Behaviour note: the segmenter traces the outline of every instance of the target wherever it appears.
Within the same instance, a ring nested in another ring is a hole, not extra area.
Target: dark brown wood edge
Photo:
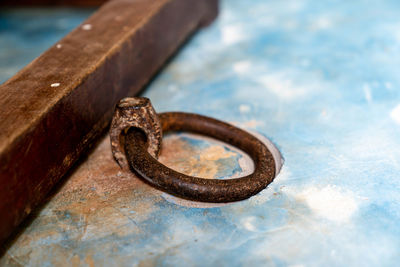
[[[186,38],[198,28],[211,22],[218,14],[218,0],[113,0],[102,6],[94,15],[5,83],[0,88],[0,244],[4,241],[20,223],[41,201],[51,189],[76,161],[79,157],[104,131],[110,122],[115,104],[123,97],[137,94]]]

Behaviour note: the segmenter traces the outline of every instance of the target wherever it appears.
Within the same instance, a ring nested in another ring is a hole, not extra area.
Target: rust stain
[[[218,170],[218,166],[214,162],[210,161],[200,161],[199,155],[202,151],[201,149],[190,145],[179,137],[180,136],[172,135],[163,140],[162,153],[159,158],[159,161],[165,165],[179,172],[192,176],[197,176],[209,179],[215,178],[215,176]]]
[[[92,266],[98,264],[93,255],[96,251],[97,240],[112,240],[132,236],[138,236],[148,233],[148,220],[152,214],[157,214],[166,201],[176,203],[171,208],[180,208],[184,206],[196,206],[196,202],[180,203],[181,199],[176,198],[172,201],[165,198],[167,194],[150,186],[131,172],[122,170],[113,158],[109,138],[105,136],[102,141],[71,175],[59,191],[54,195],[49,203],[40,211],[34,211],[38,215],[31,225],[18,238],[0,262],[15,266],[21,266],[31,263],[50,262],[55,265],[62,266],[66,263],[73,266],[87,265]],[[221,165],[233,165],[238,163],[237,152],[224,149],[222,144],[210,141],[204,146],[198,146],[189,140],[199,140],[199,136],[185,134],[183,135],[170,135],[164,138],[160,157],[160,161],[172,168],[190,174],[200,174],[204,177],[213,178],[220,175]],[[155,258],[150,257],[137,263],[141,266],[153,266],[156,262]],[[110,250],[117,252],[119,247],[115,247]],[[218,163],[218,159],[225,159],[223,163]],[[111,245],[107,241],[101,245]],[[71,244],[65,247],[64,243]]]

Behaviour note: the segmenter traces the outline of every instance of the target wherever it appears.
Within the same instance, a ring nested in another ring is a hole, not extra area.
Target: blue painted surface
[[[400,60],[400,36],[399,1],[381,1],[372,3],[368,1],[250,1],[229,0],[223,2],[221,17],[216,24],[197,35],[146,93],[152,100],[157,110],[179,109],[244,123],[255,119],[257,131],[266,134],[278,145],[285,159],[283,170],[274,183],[257,197],[263,199],[256,205],[251,201],[219,209],[226,229],[211,236],[231,241],[217,245],[225,247],[215,259],[206,256],[209,249],[192,247],[189,251],[195,251],[207,263],[215,263],[216,258],[234,262],[282,265],[300,264],[305,265],[396,266],[400,259],[400,100],[399,82]],[[244,209],[244,213],[238,214],[231,210]]]
[[[246,129],[254,129],[267,136],[277,144],[285,159],[282,171],[268,188],[249,200],[211,208],[199,208],[182,205],[142,186],[128,187],[114,195],[112,189],[101,190],[97,168],[93,168],[85,174],[91,179],[75,188],[94,188],[95,193],[79,200],[74,186],[67,184],[64,193],[56,196],[40,213],[38,217],[9,250],[9,254],[25,264],[57,265],[56,257],[83,265],[93,262],[98,265],[117,264],[123,265],[198,266],[396,266],[400,260],[400,100],[399,82],[400,60],[400,4],[396,1],[306,1],[224,0],[222,4],[221,15],[215,24],[196,35],[150,86],[144,95],[150,97],[157,111],[190,111],[237,123]],[[91,217],[83,209],[103,201],[113,207],[103,206]],[[95,154],[110,153],[107,141],[91,156],[102,163],[105,159]],[[182,139],[178,151],[198,146],[195,141]],[[113,180],[128,174],[114,175],[109,169],[101,171],[117,184],[125,181]],[[233,155],[229,162],[238,160]]]
[[[0,10],[0,83],[4,82],[59,40],[77,26],[85,19],[94,12],[94,8],[50,8],[46,9],[42,8],[12,8]]]

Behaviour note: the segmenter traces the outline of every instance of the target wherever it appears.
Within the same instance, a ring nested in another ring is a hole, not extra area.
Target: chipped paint
[[[171,220],[167,209],[172,209],[176,212],[183,211],[188,211],[192,208],[203,209],[221,207],[228,204],[220,204],[198,203],[180,199],[167,194],[150,186],[130,172],[121,170],[112,157],[109,138],[105,138],[85,161],[80,165],[52,198],[50,202],[38,213],[32,225],[27,228],[8,251],[6,255],[1,259],[0,263],[9,264],[14,258],[23,265],[32,265],[48,262],[57,265],[63,261],[71,261],[79,265],[83,264],[90,256],[90,261],[97,265],[102,262],[105,255],[111,255],[115,249],[120,250],[123,244],[133,245],[131,254],[140,259],[143,255],[135,253],[133,248],[154,230],[150,230],[160,214],[166,212],[164,219]],[[249,157],[236,149],[216,140],[201,137],[191,134],[168,135],[164,140],[160,157],[160,161],[174,169],[191,174],[195,174],[210,178],[227,178],[234,175],[246,175],[252,171]],[[239,159],[243,159],[246,164],[241,165]],[[129,260],[124,256],[121,262]],[[71,244],[64,248],[63,243]],[[169,208],[163,210],[163,205]],[[96,254],[100,249],[102,254]],[[69,252],[73,252],[72,259]]]
[[[158,159],[168,167],[172,167],[178,171],[188,175],[212,179],[213,178],[217,178],[221,179],[225,178],[236,177],[239,173],[243,175],[243,168],[237,163],[245,156],[245,162],[251,162],[251,159],[247,155],[235,148],[226,144],[222,145],[223,143],[213,139],[190,134],[182,134],[178,135],[172,135],[164,139],[163,152]],[[248,172],[246,167],[245,173]],[[208,139],[208,143],[204,141]]]
[[[88,31],[92,29],[92,25],[90,24],[84,24],[84,26],[83,24],[81,28],[86,31]]]
[[[31,223],[22,233],[0,261],[0,265],[60,265],[71,262],[77,265],[182,266],[396,266],[400,260],[400,209],[399,180],[400,164],[399,105],[400,101],[398,69],[399,56],[398,15],[400,4],[395,1],[380,1],[373,4],[362,0],[340,2],[295,0],[274,1],[254,0],[251,5],[241,0],[222,0],[221,14],[217,22],[194,37],[151,84],[145,93],[159,112],[177,110],[199,113],[232,122],[239,126],[268,136],[284,155],[285,162],[278,176],[268,188],[248,200],[229,204],[204,206],[172,197],[149,186],[131,173],[122,171],[113,163],[108,141],[103,141],[80,166]],[[245,159],[230,148],[192,135],[170,135],[164,142],[161,159],[165,164],[180,171],[221,179],[250,170]],[[203,154],[207,149],[213,156]]]

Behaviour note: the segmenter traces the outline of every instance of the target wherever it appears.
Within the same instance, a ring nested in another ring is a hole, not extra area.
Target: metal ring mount
[[[272,182],[275,176],[275,163],[272,155],[264,143],[249,133],[231,125],[215,119],[195,114],[179,112],[171,112],[156,114],[148,98],[128,98],[120,101],[113,120],[110,134],[114,157],[123,168],[129,164],[131,169],[135,171],[153,185],[177,196],[196,201],[211,202],[229,202],[241,200],[251,197],[265,188]],[[232,145],[246,152],[254,160],[255,169],[252,174],[239,178],[222,180],[201,178],[186,175],[173,170],[158,162],[157,157],[161,144],[162,132],[169,131],[184,131],[209,136]],[[126,154],[127,162],[121,157],[122,151],[122,143]],[[141,107],[134,107],[138,102]],[[121,139],[121,131],[124,137]]]

